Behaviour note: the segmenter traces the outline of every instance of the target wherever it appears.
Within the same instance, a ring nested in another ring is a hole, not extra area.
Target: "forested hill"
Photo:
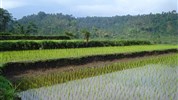
[[[133,16],[129,15],[125,16],[102,17],[92,17],[76,18],[71,15],[63,15],[62,13],[56,14],[47,14],[43,12],[39,12],[38,14],[35,14],[23,17],[23,18],[18,20],[18,24],[19,22],[23,27],[24,25],[24,31],[28,26],[29,28],[29,24],[33,25],[38,30],[34,32],[33,31],[33,35],[62,35],[66,33],[69,33],[75,35],[75,37],[80,38],[81,36],[81,30],[85,29],[91,33],[91,38],[125,38],[129,37],[134,38],[148,38],[159,37],[166,36],[164,37],[170,36],[174,36],[172,37],[178,36],[178,12],[177,14],[175,10],[170,12],[164,12],[160,14],[155,14],[141,15]]]

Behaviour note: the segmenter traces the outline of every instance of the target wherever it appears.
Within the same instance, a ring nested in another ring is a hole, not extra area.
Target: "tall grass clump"
[[[14,86],[11,82],[4,77],[2,76],[0,76],[0,100],[20,100],[17,94],[17,90],[18,86]],[[19,82],[18,84],[20,84]]]

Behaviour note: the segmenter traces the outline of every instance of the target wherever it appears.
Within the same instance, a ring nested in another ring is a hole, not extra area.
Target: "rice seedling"
[[[138,46],[126,46],[106,47],[102,47],[84,48],[66,49],[61,49],[43,50],[32,50],[18,51],[4,52],[0,52],[0,64],[4,64],[10,62],[14,62],[29,61],[27,62],[33,61],[44,60],[53,59],[66,58],[70,58],[81,57],[95,55],[103,55],[107,54],[122,53],[134,52],[147,51],[159,50],[172,49],[177,49],[178,47],[177,45],[140,45]]]
[[[23,100],[41,100],[39,99],[45,100],[49,99],[56,100],[68,100],[97,100],[102,99],[106,100],[110,99],[115,100],[138,99],[142,100],[145,99],[158,100],[156,99],[167,100],[176,100],[177,96],[177,81],[178,74],[177,76],[178,67],[177,65],[173,67],[170,65],[155,64],[152,64],[144,66],[137,68],[129,69],[121,71],[119,71],[108,74],[98,76],[87,78],[81,80],[77,80],[61,84],[59,84],[47,87],[44,87],[36,89],[32,89],[19,93],[19,95],[22,99]],[[168,81],[164,81],[165,78]]]
[[[162,64],[169,65],[172,67],[176,67],[178,64],[178,54],[173,54],[171,55],[167,55],[159,57],[152,57],[139,60],[124,62],[120,62],[112,64],[107,66],[91,68],[87,68],[74,71],[70,72],[55,73],[43,75],[37,76],[25,77],[21,79],[22,82],[19,88],[23,90],[31,89],[32,88],[36,88],[44,86],[50,86],[56,84],[68,82],[72,80],[82,79],[84,78],[91,77],[99,75],[104,75],[104,74],[122,70],[134,68],[144,66],[148,64]],[[135,84],[139,86],[139,84],[137,83]],[[111,79],[112,81],[112,78]]]

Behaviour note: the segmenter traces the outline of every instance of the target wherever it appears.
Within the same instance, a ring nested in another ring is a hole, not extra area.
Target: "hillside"
[[[64,32],[69,32],[75,34],[77,38],[81,38],[81,30],[84,29],[90,31],[92,39],[93,38],[125,38],[129,37],[136,38],[148,38],[170,36],[177,36],[178,34],[178,14],[174,11],[170,12],[164,12],[160,14],[156,14],[142,15],[130,16],[132,15],[123,16],[103,17],[92,17],[76,18],[71,15],[63,15],[62,13],[56,14],[47,14],[44,12],[39,12],[39,13],[35,15],[35,14],[23,17],[22,19],[18,20],[18,22],[26,27],[27,27],[29,23],[33,23],[37,26],[38,30],[35,34],[42,35],[58,35],[66,33]]]

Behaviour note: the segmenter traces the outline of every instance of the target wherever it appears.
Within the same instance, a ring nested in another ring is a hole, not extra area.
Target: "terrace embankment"
[[[145,51],[140,52],[124,53],[112,54],[98,55],[94,55],[77,58],[66,58],[54,59],[41,61],[27,62],[17,62],[9,63],[5,64],[2,70],[2,71],[5,76],[12,77],[15,75],[18,75],[30,72],[40,71],[44,71],[50,69],[62,69],[69,68],[71,66],[76,66],[83,65],[81,66],[88,64],[96,62],[105,62],[110,61],[110,62],[115,60],[120,61],[124,59],[131,59],[139,57],[145,57],[155,55],[159,55],[173,53],[177,53],[178,51],[178,49],[166,49],[168,50],[163,50]]]

